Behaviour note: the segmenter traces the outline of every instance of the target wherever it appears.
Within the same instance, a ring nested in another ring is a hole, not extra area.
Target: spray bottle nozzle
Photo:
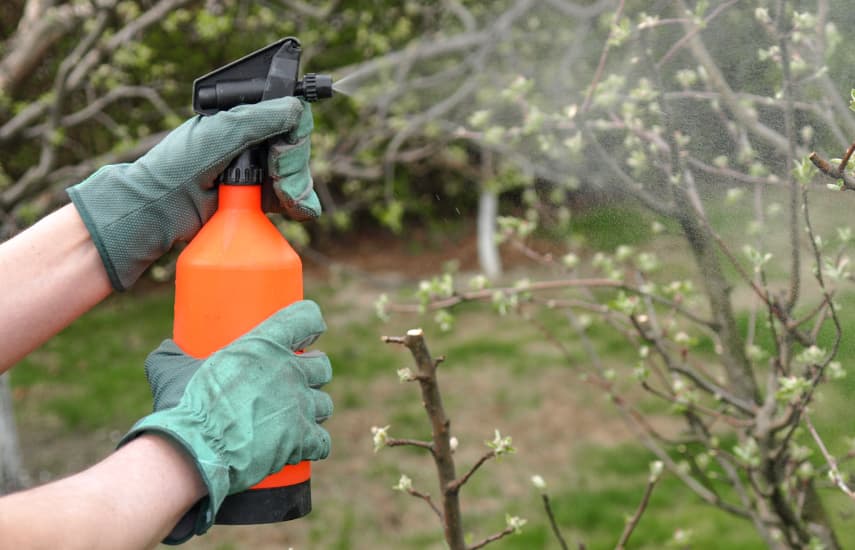
[[[290,96],[302,96],[310,103],[333,95],[332,79],[331,75],[310,73],[304,75],[302,80],[298,79],[301,50],[300,42],[295,38],[289,36],[197,79],[193,86],[193,107],[195,112],[205,115],[211,115],[223,110],[227,110],[238,105],[256,103],[264,100]]]
[[[295,89],[295,95],[302,95],[307,101],[312,102],[322,99],[332,97],[333,93],[333,81],[331,75],[326,74],[306,73],[303,78],[302,81],[298,82]]]
[[[228,81],[217,82],[211,85],[198,87],[194,98],[197,112],[205,114],[222,110],[227,110],[238,105],[256,103],[263,99],[267,80],[261,79],[246,79],[248,80]],[[307,101],[312,102],[333,96],[332,77],[327,74],[306,73],[303,78],[295,84],[293,95],[304,97]]]

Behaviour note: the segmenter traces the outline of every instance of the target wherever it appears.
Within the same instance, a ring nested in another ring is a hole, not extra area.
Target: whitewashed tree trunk
[[[496,279],[502,272],[502,267],[496,239],[496,219],[498,207],[498,195],[492,191],[482,189],[479,199],[477,234],[479,262],[483,273],[490,279]]]
[[[20,489],[26,486],[27,477],[22,465],[18,435],[15,422],[12,404],[12,397],[7,374],[0,375],[0,494],[6,494]]]
[[[501,275],[502,271],[501,259],[496,238],[496,227],[498,211],[498,193],[492,189],[490,183],[494,175],[493,156],[491,152],[483,151],[481,162],[481,180],[477,226],[477,242],[479,262],[482,271],[489,279],[495,279]]]

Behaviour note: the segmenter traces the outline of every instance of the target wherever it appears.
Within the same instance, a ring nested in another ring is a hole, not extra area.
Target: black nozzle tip
[[[333,81],[331,75],[325,74],[308,73],[304,75],[303,80],[298,84],[297,95],[302,94],[307,101],[312,102],[322,99],[332,97],[333,93]]]

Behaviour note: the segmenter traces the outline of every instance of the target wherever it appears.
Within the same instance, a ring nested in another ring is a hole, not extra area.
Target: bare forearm
[[[10,548],[49,549],[107,549],[114,550],[151,548],[164,538],[186,511],[205,494],[205,488],[198,473],[189,458],[165,439],[152,435],[143,435],[88,470],[62,480],[27,491],[0,498],[0,549]]]
[[[12,239],[0,244],[0,319],[0,374],[16,362],[61,330],[109,294],[112,288],[97,251],[85,227],[73,205],[67,205]]]

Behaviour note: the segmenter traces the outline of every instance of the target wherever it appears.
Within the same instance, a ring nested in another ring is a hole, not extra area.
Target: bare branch
[[[134,39],[140,33],[152,25],[161,21],[170,11],[188,4],[192,0],[159,0],[156,4],[134,19],[113,35],[100,47],[89,52],[74,69],[69,76],[68,83],[68,89],[77,89],[85,80],[86,76],[102,59],[105,54],[113,52]]]
[[[841,162],[844,167],[842,170],[839,166],[833,166],[816,152],[813,152],[808,156],[812,163],[824,174],[836,180],[841,180],[843,184],[843,188],[847,190],[855,190],[855,177],[845,171],[845,165]],[[851,145],[847,152],[853,147]],[[849,157],[846,157],[848,162]]]
[[[659,479],[659,476],[651,476],[649,480],[639,505],[632,517],[628,520],[619,540],[616,546],[616,550],[624,550],[629,539],[640,520],[647,507],[653,491]]]
[[[431,454],[435,454],[434,453],[433,445],[429,442],[417,440],[410,439],[394,438],[390,438],[386,441],[386,445],[390,447],[403,446],[413,446],[425,449],[431,452]]]
[[[491,543],[499,540],[509,535],[513,534],[516,530],[513,526],[508,526],[503,530],[484,539],[468,547],[468,550],[476,550],[484,547]]]
[[[598,16],[603,13],[611,7],[615,0],[600,0],[590,5],[583,5],[577,4],[568,0],[546,0],[548,4],[552,6],[563,15],[578,18],[582,18],[586,19]]]
[[[545,510],[547,514],[552,530],[562,550],[567,550],[568,548],[567,544],[563,537],[554,515],[547,493],[542,493],[541,495]]]
[[[433,511],[442,523],[443,520],[442,513],[439,509],[435,504],[428,493],[424,493],[412,488],[407,489],[408,494],[421,499],[425,501]]]
[[[611,45],[612,31],[610,30],[603,47],[597,67],[580,109],[580,113],[586,113],[590,105],[594,93],[602,76]],[[618,0],[618,4],[613,17],[613,26],[617,25],[620,20],[625,4],[625,0]]]
[[[120,86],[110,90],[107,94],[93,101],[89,102],[85,108],[65,116],[61,118],[58,125],[67,129],[85,122],[115,102],[123,99],[136,98],[142,98],[148,100],[164,117],[176,114],[153,88],[145,86]],[[43,135],[49,128],[46,123],[28,128],[24,133],[24,137],[31,138]]]
[[[672,45],[669,49],[660,59],[656,64],[656,68],[659,69],[673,57],[675,53],[681,49],[685,44],[689,40],[698,33],[720,14],[740,0],[730,0],[718,5],[704,20],[703,25],[696,25]],[[681,18],[680,22],[686,24],[687,20]]]
[[[806,426],[819,448],[829,467],[830,478],[835,485],[851,499],[855,500],[855,492],[846,483],[839,469],[837,462],[827,449],[822,439],[813,425],[808,414],[806,412],[803,417]]]
[[[738,121],[754,134],[783,154],[788,151],[789,145],[784,136],[760,122],[755,115],[747,110],[738,100],[718,65],[700,38],[698,34],[691,34],[688,44],[693,55],[706,71],[710,83],[721,95],[722,99]],[[687,8],[684,0],[678,0],[677,5],[681,12],[685,12]],[[694,25],[690,23],[685,23],[687,33],[691,33],[694,29]]]
[[[443,4],[459,19],[463,27],[466,32],[471,32],[476,31],[477,23],[470,10],[465,7],[462,3],[457,0],[443,0]]]
[[[24,14],[14,35],[9,41],[9,46],[0,62],[0,90],[8,95],[21,85],[31,72],[36,69],[44,57],[59,40],[69,32],[78,28],[80,23],[95,14],[96,8],[94,2],[74,2],[55,7],[50,6],[54,2],[47,0],[28,0]],[[116,2],[102,2],[106,7]]]
[[[317,19],[323,19],[329,16],[331,12],[335,9],[339,2],[335,0],[324,6],[316,6],[311,3],[306,2],[302,0],[279,0],[279,3],[293,12],[302,15]]]
[[[443,526],[446,540],[452,550],[461,550],[466,548],[463,531],[462,521],[458,493],[447,488],[456,480],[455,468],[450,441],[450,422],[445,412],[436,376],[436,362],[431,356],[424,339],[424,332],[420,329],[408,330],[404,337],[383,337],[384,342],[401,344],[408,348],[412,355],[419,373],[423,377],[418,380],[421,390],[423,404],[432,426],[432,442],[433,456],[438,475],[441,494]]]
[[[453,481],[447,486],[447,491],[454,493],[458,493],[461,488],[484,463],[490,459],[496,457],[496,451],[491,450],[480,457],[478,461],[471,467],[469,471],[460,478]]]

